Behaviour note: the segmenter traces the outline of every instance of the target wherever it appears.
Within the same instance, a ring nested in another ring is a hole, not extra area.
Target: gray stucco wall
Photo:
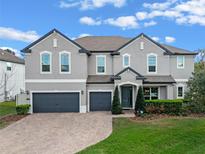
[[[99,53],[101,54],[97,53],[93,53],[91,54],[93,55],[89,56],[88,61],[88,75],[96,75],[96,56],[99,55],[105,55],[106,57],[106,75],[112,75],[113,73],[113,61],[112,63],[113,59],[112,61],[113,57],[109,54],[111,53]]]
[[[26,69],[25,67],[26,73],[26,79],[86,79],[87,77],[87,55],[84,53],[79,54],[79,47],[78,47],[61,36],[57,33],[54,33],[49,36],[37,44],[32,47],[32,53],[28,54],[26,54],[25,59],[25,63]],[[60,74],[59,71],[59,52],[61,52],[62,51],[66,51],[71,52],[71,74]],[[52,52],[52,73],[50,74],[41,74],[40,71],[40,52],[42,52],[43,51],[48,51]],[[57,48],[53,47],[53,39],[56,38],[57,40],[57,44],[58,44]]]
[[[130,64],[133,69],[140,73],[144,75],[148,75],[147,72],[147,54],[153,53],[157,54],[157,66],[158,64],[157,70],[158,68],[157,73],[159,75],[166,75],[170,74],[169,65],[169,56],[163,54],[164,52],[165,51],[152,42],[143,37],[143,38],[140,37],[131,43],[120,50],[120,55],[116,56],[114,56],[114,72],[115,74],[122,70],[123,69],[122,62],[123,58],[123,54],[127,54],[126,53],[130,54]],[[140,42],[144,41],[144,48],[142,51],[140,48]]]
[[[177,66],[177,56],[171,56],[170,59],[170,73],[174,78],[175,79],[189,79],[191,76],[192,72],[194,72],[194,56],[192,55],[187,55],[183,56],[185,57],[185,64],[183,69],[178,69]]]

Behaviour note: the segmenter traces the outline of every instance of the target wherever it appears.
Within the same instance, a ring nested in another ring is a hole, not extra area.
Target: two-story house
[[[156,42],[143,33],[132,39],[118,36],[90,36],[77,39],[73,41],[57,30],[54,29],[39,39],[22,50],[25,54],[26,77],[26,89],[30,96],[31,112],[74,112],[107,111],[111,110],[111,105],[114,88],[118,86],[121,104],[124,109],[133,109],[139,86],[143,87],[145,99],[170,99],[183,98],[186,87],[186,83],[194,70],[194,58],[196,54],[182,49],[166,45],[160,44]]]

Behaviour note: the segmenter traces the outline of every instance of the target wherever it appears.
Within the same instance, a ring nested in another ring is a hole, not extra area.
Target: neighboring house
[[[31,112],[83,112],[111,110],[111,102],[115,86],[119,87],[120,100],[123,108],[128,109],[134,108],[134,104],[139,86],[143,86],[145,99],[170,99],[183,98],[186,87],[186,83],[194,70],[194,58],[196,54],[182,49],[157,43],[143,33],[132,39],[116,36],[90,36],[77,39],[73,41],[57,30],[54,29],[21,51],[25,52],[26,78],[26,89],[30,96]]]
[[[0,49],[0,102],[6,101],[9,100],[14,100],[16,95],[25,90],[25,69],[24,60],[16,56],[15,55],[14,53],[8,50],[4,50]]]

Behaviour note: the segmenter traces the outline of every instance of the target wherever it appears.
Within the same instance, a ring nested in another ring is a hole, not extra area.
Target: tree
[[[143,91],[141,86],[140,85],[138,92],[135,104],[135,114],[142,113],[143,111],[143,114],[145,110],[144,105],[145,105],[144,102],[144,96]]]
[[[113,99],[112,106],[112,114],[121,114],[122,112],[122,108],[120,102],[119,96],[118,85],[117,87],[116,85]]]
[[[205,69],[201,69],[203,70],[197,70],[194,74],[193,72],[193,77],[190,78],[187,84],[187,88],[188,90],[185,94],[185,100],[186,98],[189,102],[190,100],[191,110],[194,112],[201,112],[205,113]]]
[[[1,71],[0,84],[0,97],[3,97],[4,99],[4,101],[8,101],[9,99],[9,95],[11,92],[15,87],[15,82],[14,84],[11,80],[12,77],[14,77],[16,69],[15,68],[16,65],[13,64],[9,67],[11,67],[11,70],[9,71],[6,70],[7,68],[1,70],[0,73]]]

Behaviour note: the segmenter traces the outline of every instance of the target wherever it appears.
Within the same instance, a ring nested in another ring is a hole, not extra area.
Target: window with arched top
[[[124,54],[123,57],[123,65],[124,69],[125,67],[129,67],[130,65],[130,55],[128,54]]]
[[[151,54],[153,53],[147,55],[147,72],[150,73],[157,73],[157,55],[155,54]]]
[[[59,63],[60,67],[60,73],[71,73],[71,56],[70,52],[64,51],[63,51],[59,53],[59,59],[60,65]]]
[[[51,54],[52,56],[51,52],[47,51],[44,51],[40,53],[40,58],[41,66],[40,64],[41,68],[41,73],[51,73],[51,63],[52,59]]]

